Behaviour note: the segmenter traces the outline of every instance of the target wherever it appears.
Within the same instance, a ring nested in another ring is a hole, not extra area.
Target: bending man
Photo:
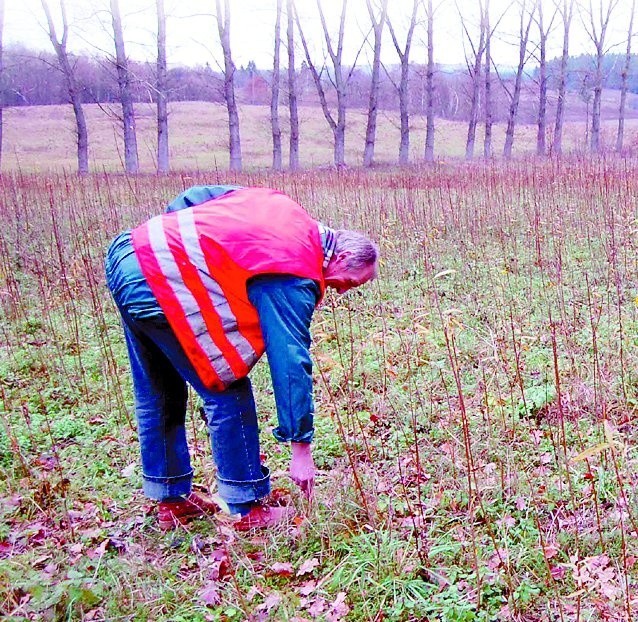
[[[269,471],[260,461],[258,422],[248,373],[265,351],[268,357],[278,417],[275,438],[292,444],[290,477],[309,495],[313,487],[315,473],[311,449],[314,430],[310,345],[310,325],[313,312],[328,286],[342,293],[376,277],[378,266],[377,246],[359,232],[331,229],[312,219],[303,208],[286,195],[272,189],[225,186],[195,186],[170,203],[168,211],[119,236],[109,246],[106,263],[107,282],[122,317],[133,379],[145,494],[158,502],[159,527],[165,529],[218,509],[213,502],[191,491],[192,471],[186,437],[185,419],[188,382],[202,398],[217,470],[218,492],[233,514],[240,514],[237,529],[267,527],[288,517],[288,508],[261,505],[259,501],[270,492]]]

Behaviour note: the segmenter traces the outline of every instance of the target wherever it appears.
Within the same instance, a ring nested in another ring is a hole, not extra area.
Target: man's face
[[[339,294],[343,294],[352,288],[357,287],[367,282],[375,277],[377,272],[376,265],[367,266],[361,269],[354,269],[347,267],[350,256],[349,252],[344,252],[330,262],[324,273],[324,279],[326,286],[334,288]]]

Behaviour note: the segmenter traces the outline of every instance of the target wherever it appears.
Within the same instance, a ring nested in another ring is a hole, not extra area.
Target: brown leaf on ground
[[[210,566],[209,579],[216,581],[222,580],[226,576],[227,576],[230,570],[230,563],[225,549],[215,549],[209,554]]]
[[[278,593],[274,592],[267,596],[265,600],[258,608],[260,610],[264,610],[269,612],[280,604],[281,600],[281,596]]]
[[[349,612],[350,608],[345,601],[347,596],[345,592],[339,592],[334,602],[330,604],[330,609],[325,618],[330,622],[337,622],[343,619]]]
[[[199,596],[202,601],[209,606],[214,606],[218,605],[221,601],[221,597],[218,585],[216,581],[210,581],[200,592]]]
[[[317,589],[317,582],[313,580],[302,583],[303,584],[298,588],[298,592],[303,596],[307,596]]]
[[[319,560],[315,557],[304,561],[300,567],[297,572],[297,576],[302,576],[311,573],[315,568],[319,566]]]
[[[287,562],[275,562],[270,566],[270,570],[275,574],[280,576],[291,577],[293,573],[293,567],[291,563]]]

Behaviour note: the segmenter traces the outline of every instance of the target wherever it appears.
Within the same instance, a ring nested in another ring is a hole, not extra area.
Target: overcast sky
[[[215,18],[215,0],[165,0],[167,19],[167,43],[169,64],[220,66],[221,57]],[[231,46],[236,66],[246,65],[251,59],[263,70],[272,66],[276,0],[231,0]],[[70,29],[68,44],[70,50],[90,54],[112,54],[113,44],[108,0],[66,0]],[[459,11],[463,13],[472,36],[477,32],[476,0],[433,0],[436,8],[434,39],[436,63],[463,64],[468,43],[463,34]],[[35,49],[52,50],[45,28],[41,0],[6,0],[5,7],[4,44],[21,43]],[[155,60],[156,8],[155,0],[120,0],[128,56],[137,60]],[[518,56],[519,0],[491,0],[492,27],[500,19],[493,38],[492,53],[496,64],[516,66]],[[364,42],[371,28],[365,0],[348,0],[344,62],[352,61],[360,49],[359,64],[369,62],[372,50]],[[296,0],[302,23],[316,60],[323,58],[323,38],[315,0]],[[607,40],[612,52],[625,52],[629,11],[633,0],[616,0],[618,4],[613,14]],[[571,56],[594,51],[583,25],[588,16],[576,14],[573,21],[570,50]],[[389,0],[389,16],[402,42],[413,0]],[[336,37],[342,0],[321,0],[333,34]],[[425,62],[425,29],[421,27],[415,31],[411,61]],[[562,43],[562,25],[559,16],[549,42],[549,57],[560,55]],[[397,64],[398,58],[389,36],[383,45],[385,64]],[[545,21],[549,20],[554,12],[554,0],[544,0]],[[47,0],[52,12],[59,20],[60,0]],[[607,5],[610,0],[592,0],[594,7]],[[531,41],[537,40],[537,27],[531,26]],[[300,48],[296,56],[299,64],[304,54]]]

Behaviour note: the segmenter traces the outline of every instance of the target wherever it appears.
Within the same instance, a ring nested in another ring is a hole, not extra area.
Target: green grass
[[[364,229],[381,243],[382,265],[378,281],[342,297],[328,295],[313,323],[317,418],[317,499],[309,508],[285,477],[290,453],[269,435],[276,418],[266,366],[260,362],[253,375],[264,447],[276,486],[289,492],[303,522],[289,530],[245,537],[234,534],[223,519],[204,521],[169,535],[158,531],[142,494],[129,372],[119,322],[103,281],[103,253],[112,235],[154,213],[188,184],[227,181],[221,174],[122,177],[118,175],[5,174],[0,181],[0,442],[0,614],[11,620],[330,620],[457,621],[630,619],[636,615],[636,405],[638,398],[635,228],[638,190],[632,168],[619,160],[573,160],[528,163],[448,165],[420,169],[272,174],[255,171],[232,180],[281,187],[327,223]],[[188,428],[197,484],[214,493],[215,477],[196,397],[189,402]]]

